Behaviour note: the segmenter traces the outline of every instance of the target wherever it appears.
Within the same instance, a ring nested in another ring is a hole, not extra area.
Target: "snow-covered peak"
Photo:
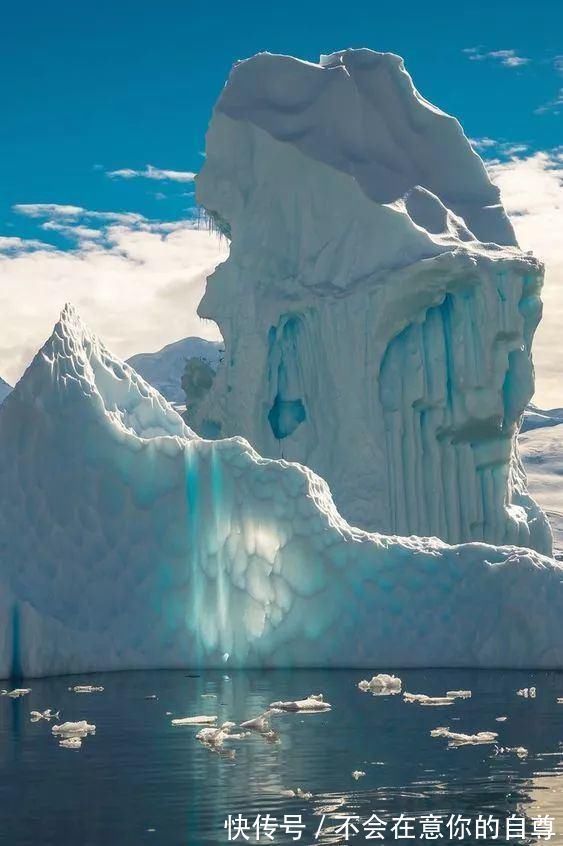
[[[382,232],[374,234],[384,246],[385,232],[398,225],[392,218],[401,213],[411,224],[410,238],[423,243],[416,226],[427,232],[436,243],[441,235],[450,242],[474,240],[501,245],[516,245],[515,234],[500,201],[499,189],[491,183],[481,159],[472,148],[458,121],[423,98],[414,86],[400,56],[363,49],[349,49],[321,57],[319,65],[291,57],[262,53],[235,65],[216,107],[216,113],[267,132],[271,137],[332,168],[350,176],[371,201],[394,209]],[[203,179],[197,182],[205,204],[205,167]],[[208,158],[215,151],[208,146]]]
[[[34,406],[37,410],[48,414],[58,412],[61,403],[68,403],[69,393],[73,401],[73,414],[88,414],[87,424],[94,415],[98,423],[117,422],[123,431],[144,439],[162,436],[193,437],[193,433],[160,394],[129,366],[112,355],[93,333],[87,328],[72,305],[68,302],[63,309],[50,337],[35,357],[13,391],[12,401]]]

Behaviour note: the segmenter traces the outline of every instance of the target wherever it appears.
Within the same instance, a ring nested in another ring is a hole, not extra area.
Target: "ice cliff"
[[[0,409],[0,676],[52,674],[107,669],[191,666],[451,666],[563,667],[563,567],[531,550],[473,544],[449,546],[437,539],[385,537],[350,527],[337,512],[327,484],[305,466],[261,458],[242,437],[209,442],[195,435],[166,401],[126,364],[118,360],[85,328],[71,307],[65,309],[51,336]]]
[[[215,108],[207,138],[205,165],[197,179],[197,196],[216,228],[230,239],[230,256],[209,279],[199,314],[218,323],[227,350],[212,387],[189,421],[204,436],[244,435],[261,455],[303,462],[326,479],[340,513],[353,524],[386,533],[435,535],[450,542],[474,540],[525,545],[549,554],[552,536],[544,515],[528,493],[514,438],[522,412],[533,392],[532,338],[541,313],[542,264],[520,250],[496,189],[457,121],[425,100],[415,89],[400,57],[361,49],[330,54],[316,64],[264,53],[236,64]]]

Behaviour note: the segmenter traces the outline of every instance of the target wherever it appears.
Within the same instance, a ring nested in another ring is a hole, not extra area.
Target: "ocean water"
[[[423,821],[431,813],[439,817],[440,843],[547,842],[535,820],[549,814],[554,843],[563,843],[563,706],[556,701],[563,693],[563,673],[440,670],[436,671],[396,670],[408,692],[442,695],[450,689],[471,689],[472,697],[441,708],[406,703],[401,695],[376,697],[358,690],[357,682],[372,675],[363,671],[225,671],[134,672],[29,680],[30,694],[18,700],[0,697],[0,843],[15,846],[143,846],[198,846],[239,842],[323,844],[377,842],[366,822],[375,813],[385,842],[425,841]],[[196,740],[197,727],[172,727],[171,718],[208,713],[237,722],[259,715],[272,701],[299,698],[320,691],[332,705],[330,712],[308,715],[291,713],[271,718],[278,737],[270,740],[258,734],[225,743],[222,750],[214,751]],[[78,751],[60,747],[47,721],[30,722],[30,710],[61,709],[62,720],[86,720],[97,728]],[[449,748],[447,739],[429,735],[439,725],[464,734],[498,731],[498,744]],[[477,837],[475,826],[479,815],[499,819],[499,836]],[[104,685],[103,693],[75,694],[68,687],[80,683]],[[517,821],[506,838],[506,817],[524,821],[525,838],[519,837]],[[470,821],[463,830],[446,827],[458,815]],[[535,685],[537,698],[518,697],[516,690]],[[283,791],[299,788],[311,797],[287,797]],[[408,818],[405,826],[393,828],[401,814]],[[226,829],[229,814],[240,822]],[[527,754],[513,752],[512,747],[525,747]],[[291,833],[291,821],[302,827]],[[366,773],[356,780],[353,771]]]

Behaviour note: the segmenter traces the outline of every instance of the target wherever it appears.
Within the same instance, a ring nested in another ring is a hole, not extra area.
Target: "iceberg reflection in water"
[[[506,817],[515,814],[555,816],[553,843],[563,842],[562,802],[563,798],[563,706],[556,701],[563,693],[563,672],[435,671],[385,669],[402,677],[403,690],[439,696],[452,689],[472,691],[471,698],[457,698],[450,706],[427,708],[403,701],[403,695],[372,696],[357,689],[364,671],[233,671],[173,671],[120,673],[30,680],[31,692],[21,699],[0,698],[0,815],[3,841],[13,844],[121,844],[226,844],[224,824],[228,814],[240,814],[252,824],[257,814],[270,814],[281,823],[286,814],[303,815],[302,843],[344,843],[334,830],[343,822],[334,815],[358,816],[363,822],[374,812],[386,821],[402,813],[420,818],[423,814]],[[270,732],[235,730],[219,749],[210,748],[195,738],[200,726],[172,726],[171,719],[200,714],[218,715],[218,724],[233,720],[237,725],[265,712],[272,701],[304,698],[321,692],[333,708],[326,712],[272,714]],[[97,730],[80,749],[60,748],[47,721],[31,722],[30,710],[61,709],[60,722],[85,720]],[[498,732],[498,744],[453,747],[429,733],[440,725],[470,736],[482,731]],[[102,693],[79,696],[69,688],[85,682],[105,687]],[[271,842],[263,834],[260,842],[291,843],[293,837],[279,829]],[[538,691],[535,699],[517,696],[517,690],[534,685]],[[324,815],[323,830],[318,842],[313,838]],[[526,748],[525,756],[499,749]],[[361,834],[349,842],[364,842]],[[366,772],[357,780],[353,772]]]

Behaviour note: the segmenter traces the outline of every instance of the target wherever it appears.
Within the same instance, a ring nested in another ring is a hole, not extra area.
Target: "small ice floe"
[[[250,732],[237,733],[232,731],[236,726],[235,722],[228,721],[223,723],[220,727],[210,727],[201,729],[195,736],[203,745],[216,751],[222,748],[225,740],[235,740],[242,739],[250,735]]]
[[[507,716],[500,716],[496,718],[495,717],[495,721],[500,722],[504,722],[507,720]]]
[[[32,689],[21,688],[17,688],[10,691],[4,690],[0,691],[0,695],[6,695],[11,698],[15,699],[20,698],[30,693]]]
[[[448,745],[452,747],[467,745],[471,745],[490,744],[495,743],[499,733],[491,732],[479,732],[473,735],[469,735],[450,731],[449,727],[438,727],[430,732],[431,737],[443,737],[448,739]]]
[[[444,697],[434,697],[423,694],[413,694],[406,692],[404,694],[404,702],[413,703],[415,702],[421,705],[428,706],[445,706],[453,704],[455,700],[453,697],[446,696]]]
[[[386,695],[393,695],[401,692],[402,683],[401,679],[393,675],[392,676],[384,673],[372,676],[371,680],[362,680],[358,683],[358,687],[361,691],[370,693],[375,696]]]
[[[82,745],[82,738],[79,736],[71,736],[67,737],[62,737],[59,741],[59,746],[66,748],[75,749],[80,749]]]
[[[80,721],[72,722],[66,722],[52,727],[52,732],[55,736],[68,737],[85,737],[90,734],[94,734],[96,730],[96,726],[87,722],[85,719]]]
[[[472,694],[471,690],[452,690],[446,692],[446,697],[454,699],[461,698],[465,699],[467,698],[471,698]]]
[[[271,703],[269,707],[271,709],[289,712],[319,712],[331,710],[331,704],[324,701],[322,694],[311,694],[304,699],[292,701],[280,701]]]
[[[299,798],[307,801],[311,799],[313,794],[309,792],[304,791],[299,787],[293,789],[285,789],[280,791],[280,795],[289,798]]]
[[[213,725],[217,720],[217,716],[200,715],[196,716],[172,719],[171,724],[175,726],[198,725]]]
[[[268,710],[256,717],[240,723],[240,728],[250,730],[259,734],[268,740],[276,741],[280,736],[272,728],[270,722],[271,716],[283,713],[282,709],[276,708],[269,708]]]
[[[31,722],[37,722],[41,720],[45,720],[49,721],[52,719],[56,719],[60,718],[60,711],[53,712],[51,709],[47,709],[42,712],[34,710],[30,712],[30,718]]]
[[[531,687],[529,688],[525,688],[517,690],[517,695],[526,698],[536,698],[536,687]]]
[[[352,772],[352,776],[356,781],[365,776],[366,774],[364,771],[356,770]]]
[[[77,685],[69,688],[69,690],[75,693],[80,694],[89,694],[97,692],[104,692],[104,686],[82,685]]]
[[[524,747],[521,746],[517,747],[500,747],[496,746],[495,749],[495,755],[499,755],[512,753],[516,754],[520,758],[526,758],[528,754],[528,750]]]

